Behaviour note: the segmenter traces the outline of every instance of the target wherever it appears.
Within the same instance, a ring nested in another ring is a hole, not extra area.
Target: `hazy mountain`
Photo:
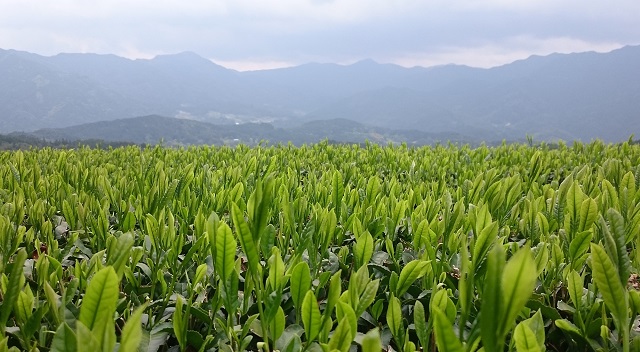
[[[84,76],[63,71],[56,67],[41,61],[39,57],[12,51],[0,51],[0,130],[4,132],[32,129],[45,126],[65,126],[113,118],[117,116],[140,115],[146,112],[143,104]]]
[[[476,140],[522,139],[528,133],[538,140],[602,138],[607,141],[626,140],[632,132],[640,136],[640,46],[629,46],[607,53],[555,54],[543,57],[535,56],[489,70],[453,65],[424,68],[408,68],[366,60],[350,65],[324,64],[313,63],[290,68],[247,72],[229,70],[193,53],[159,56],[149,60],[131,60],[111,55],[81,54],[61,54],[50,57],[10,50],[0,50],[0,132],[29,131],[120,119],[153,114],[182,118],[182,126],[206,121],[218,125],[214,132],[204,127],[197,140],[205,141],[204,130],[218,138],[235,139],[219,133],[231,133],[236,123],[255,123],[250,128],[261,126],[269,137],[269,128],[280,133],[278,140],[307,133],[294,128],[319,128],[318,123],[302,126],[307,122],[317,120],[335,120],[322,126],[346,119],[360,123],[362,128],[429,132],[428,136],[472,136]],[[336,137],[343,130],[334,129]]]

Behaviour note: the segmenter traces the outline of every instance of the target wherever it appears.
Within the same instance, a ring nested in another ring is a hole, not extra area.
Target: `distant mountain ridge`
[[[640,135],[640,46],[629,46],[607,53],[555,54],[530,58],[490,69],[483,69],[452,65],[408,68],[366,60],[350,65],[324,64],[307,64],[290,68],[243,72],[227,69],[191,52],[134,60],[111,55],[83,54],[61,54],[49,57],[12,50],[0,50],[0,133],[56,128],[151,115],[174,117],[230,127],[236,124],[252,123],[284,133],[311,121],[347,119],[372,128],[419,131],[434,136],[465,136],[473,141],[517,140],[531,134],[536,140],[577,139],[587,141],[598,138],[608,141],[625,140],[632,134]]]

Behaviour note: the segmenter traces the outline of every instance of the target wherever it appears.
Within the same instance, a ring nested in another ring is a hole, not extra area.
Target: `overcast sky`
[[[626,45],[640,45],[640,0],[0,0],[0,48],[23,50],[51,56],[61,52],[84,52],[107,53],[134,58],[150,58],[156,55],[192,51],[227,67],[243,70],[290,66],[310,62],[351,63],[368,57],[383,63],[394,63],[406,66],[428,66],[452,63],[481,67],[491,67],[527,57],[533,54],[543,55],[555,52],[608,51]]]

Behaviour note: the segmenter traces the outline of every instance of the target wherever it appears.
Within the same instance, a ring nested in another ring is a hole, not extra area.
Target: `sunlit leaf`
[[[141,318],[147,306],[143,305],[135,310],[127,320],[124,327],[122,331],[122,336],[120,344],[119,351],[126,352],[137,352],[141,341],[142,331]]]
[[[247,258],[250,269],[253,273],[257,273],[260,258],[255,240],[247,223],[244,218],[243,214],[239,207],[234,202],[231,212],[235,229],[241,244],[243,250]]]
[[[429,262],[420,260],[415,260],[408,263],[402,270],[400,274],[396,288],[396,296],[399,297],[403,295],[416,280],[426,274],[428,268]]]
[[[339,321],[338,325],[334,331],[332,336],[329,342],[329,349],[332,351],[337,350],[343,352],[348,352],[351,344],[352,338],[352,334],[350,325],[346,317]]]
[[[612,315],[621,323],[626,322],[627,318],[628,300],[628,296],[626,293],[617,271],[606,252],[600,245],[591,243],[591,250],[592,255],[591,260],[591,265],[593,272],[593,276],[594,280],[597,285],[599,290],[606,305],[611,311]]]
[[[211,244],[216,246],[215,266],[216,270],[222,279],[225,280],[233,274],[235,265],[235,257],[237,244],[230,228],[226,223],[221,223],[217,230],[215,233],[215,242]]]
[[[51,347],[51,352],[73,352],[77,351],[77,342],[75,333],[68,324],[62,323],[55,332]]]
[[[494,246],[488,255],[487,269],[484,280],[482,300],[481,299],[480,325],[481,337],[485,351],[490,352],[494,352],[502,350],[502,346],[498,346],[499,342],[499,325],[505,316],[503,302],[501,283],[503,271],[505,264],[505,253],[501,246]]]
[[[371,330],[365,334],[362,340],[362,351],[371,352],[381,352],[382,348],[381,340],[379,331],[377,328]]]
[[[301,307],[304,298],[311,285],[311,279],[309,265],[305,262],[300,262],[293,268],[290,281],[290,286],[291,294],[293,301],[294,305],[299,308]]]
[[[23,266],[27,256],[26,251],[22,248],[15,257],[12,265],[11,270],[8,274],[9,281],[8,282],[6,288],[3,293],[2,305],[0,311],[0,332],[4,332],[6,324],[10,314],[11,313],[18,298],[21,288],[20,286],[23,279]]]
[[[499,325],[498,331],[505,335],[511,328],[515,322],[516,317],[524,306],[533,292],[536,281],[536,269],[534,260],[529,249],[525,247],[519,250],[506,264],[502,273],[501,286],[502,311],[504,314]]]
[[[434,317],[434,323],[435,341],[437,346],[440,351],[455,352],[463,352],[464,350],[462,344],[453,331],[453,327],[446,315],[439,309],[435,308],[433,311]]]
[[[367,231],[366,231],[356,239],[356,243],[353,248],[353,251],[356,263],[356,270],[362,266],[367,264],[371,258],[373,251],[373,238],[371,234]]]
[[[269,330],[270,328],[271,337],[273,341],[276,341],[282,334],[285,328],[285,317],[284,310],[279,305],[277,311],[272,321],[271,319]]]
[[[387,310],[387,316],[386,314],[387,323],[394,337],[402,336],[403,330],[403,325],[402,320],[401,305],[399,299],[392,295],[389,300],[389,304]]]
[[[535,335],[531,328],[530,328],[526,322],[522,322],[517,325],[514,332],[514,336],[516,348],[517,352],[542,352],[542,346],[539,345]]]
[[[109,266],[102,269],[95,274],[91,280],[83,299],[80,311],[79,319],[86,327],[92,331],[98,344],[101,346],[106,343],[105,338],[110,338],[107,333],[114,327],[114,322],[113,318],[119,293],[117,276],[113,268]]]
[[[426,349],[428,346],[429,338],[427,325],[425,315],[424,307],[421,302],[417,300],[414,306],[414,322],[416,333],[423,349]]]
[[[307,341],[313,341],[318,335],[322,327],[321,316],[317,301],[313,291],[309,290],[306,294],[303,301],[302,306],[302,319],[305,331]]]

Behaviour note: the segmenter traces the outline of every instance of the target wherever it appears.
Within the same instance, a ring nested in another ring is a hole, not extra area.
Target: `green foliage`
[[[145,309],[146,309],[146,304],[136,309],[129,318],[126,323],[122,331],[122,336],[119,348],[119,351],[124,352],[133,352],[137,351],[140,345],[141,338],[142,334],[142,330],[141,319]]]
[[[87,291],[83,298],[79,317],[79,321],[90,330],[96,338],[96,342],[100,345],[108,345],[115,344],[115,341],[105,341],[113,335],[109,331],[114,328],[112,318],[115,311],[118,297],[118,282],[116,273],[112,267],[105,267],[96,273],[91,280],[88,286]]]
[[[588,145],[550,147],[507,145],[496,147],[439,146],[428,148],[332,145],[327,143],[300,147],[203,147],[178,150],[162,148],[79,149],[66,151],[47,149],[0,153],[0,333],[0,350],[170,350],[353,350],[359,346],[365,351],[461,350],[465,351],[632,350],[640,340],[634,327],[640,310],[638,279],[640,260],[640,146],[617,147],[594,142]]]
[[[439,308],[435,308],[433,312],[434,316],[434,327],[436,343],[440,351],[463,352],[464,350],[461,342],[455,334],[451,323],[444,313]]]
[[[308,291],[306,294],[302,304],[302,319],[305,331],[306,340],[309,342],[314,340],[318,335],[322,327],[320,310],[319,310],[317,301],[315,296],[312,291]]]

